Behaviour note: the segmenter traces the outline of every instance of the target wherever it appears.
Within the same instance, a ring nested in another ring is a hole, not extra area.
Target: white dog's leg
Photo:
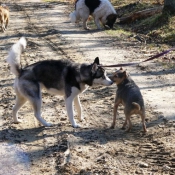
[[[75,106],[75,107],[77,111],[79,119],[81,122],[83,120],[82,111],[82,109],[80,101],[79,96],[77,95],[74,100],[75,104],[74,102]]]
[[[82,18],[83,22],[83,28],[87,30],[89,29],[87,26],[87,22],[89,15],[89,10],[87,9],[80,9],[79,12],[79,16]]]
[[[87,19],[83,19],[83,28],[87,30],[89,30],[89,28],[87,26],[87,21],[88,17]]]
[[[18,118],[18,111],[25,103],[27,101],[26,98],[22,97],[20,94],[16,93],[16,102],[13,108],[13,111],[12,109],[14,123],[20,123],[21,122]]]
[[[71,91],[71,95],[67,98],[65,98],[65,102],[67,111],[67,114],[69,118],[70,123],[71,121],[72,126],[76,128],[79,127],[79,126],[74,119],[73,105],[73,101],[74,99],[79,93],[80,92],[77,88],[73,87],[72,87]]]
[[[101,29],[100,20],[97,18],[94,19],[96,25],[98,29]]]
[[[41,99],[33,99],[32,104],[34,110],[34,114],[37,120],[43,125],[47,127],[49,127],[53,125],[51,123],[47,123],[41,116]]]

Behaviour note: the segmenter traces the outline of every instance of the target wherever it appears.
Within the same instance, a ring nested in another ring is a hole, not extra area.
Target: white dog
[[[81,18],[83,21],[83,25],[84,29],[88,29],[87,25],[87,21],[89,17],[89,15],[92,15],[94,19],[96,25],[98,29],[101,29],[100,22],[100,20],[104,27],[108,26],[109,28],[113,28],[113,26],[116,20],[117,16],[116,12],[109,0],[77,0],[75,3],[75,11],[73,12],[69,15],[72,23],[78,23],[78,22]]]

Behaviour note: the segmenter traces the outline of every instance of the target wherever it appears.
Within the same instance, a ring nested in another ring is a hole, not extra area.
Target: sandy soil
[[[4,33],[0,33],[0,53],[1,57],[0,72],[0,85],[1,89],[0,94],[0,164],[1,165],[0,174],[19,175],[24,174],[39,175],[37,174],[52,175],[108,175],[142,174],[146,175],[175,174],[175,138],[174,134],[175,130],[175,115],[174,111],[175,107],[175,86],[174,82],[175,76],[174,63],[162,63],[161,59],[131,67],[127,67],[127,70],[135,81],[139,86],[144,97],[146,109],[146,118],[148,131],[147,135],[142,133],[141,121],[139,116],[132,116],[133,129],[129,134],[120,129],[124,120],[123,107],[119,107],[119,115],[117,119],[117,125],[115,129],[108,129],[112,122],[112,108],[115,96],[116,86],[90,88],[80,96],[83,108],[84,120],[81,124],[82,127],[77,129],[72,128],[67,118],[65,106],[63,98],[58,96],[52,96],[43,91],[43,100],[42,113],[44,118],[49,122],[54,123],[53,127],[47,128],[41,126],[34,117],[30,104],[28,103],[20,110],[19,116],[24,122],[17,125],[12,122],[12,108],[15,102],[15,95],[13,87],[14,76],[9,72],[9,68],[5,60],[9,49],[21,36],[25,36],[29,42],[26,51],[22,56],[22,66],[27,65],[40,60],[51,59],[70,59],[76,62],[93,62],[94,58],[98,56],[103,64],[113,64],[140,61],[148,58],[149,56],[157,53],[156,48],[151,50],[145,45],[140,43],[133,37],[126,38],[121,35],[120,37],[110,36],[104,31],[95,30],[93,25],[92,30],[88,31],[83,30],[81,26],[76,26],[69,21],[68,15],[72,6],[59,2],[50,3],[35,1],[29,2],[25,1],[4,1],[9,6],[11,16],[8,30]],[[107,73],[111,73],[116,69],[107,69]]]

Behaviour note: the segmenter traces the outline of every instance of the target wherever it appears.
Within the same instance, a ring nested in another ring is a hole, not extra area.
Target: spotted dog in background
[[[100,22],[101,22],[106,29],[106,25],[107,26],[112,29],[117,17],[116,11],[112,5],[109,0],[77,0],[75,3],[75,11],[70,14],[70,18],[72,23],[77,23],[81,18],[83,21],[83,25],[84,29],[88,29],[87,25],[87,21],[89,17],[89,15],[93,16],[95,23],[98,29],[101,29]]]

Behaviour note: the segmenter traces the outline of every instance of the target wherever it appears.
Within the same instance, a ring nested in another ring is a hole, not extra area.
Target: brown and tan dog
[[[121,67],[120,70],[117,71],[112,75],[108,77],[111,79],[115,84],[116,82],[117,88],[115,100],[114,107],[113,121],[111,127],[112,128],[114,128],[115,127],[117,111],[119,104],[123,104],[124,107],[125,121],[123,125],[122,129],[126,129],[125,128],[128,122],[128,126],[129,124],[127,131],[130,131],[132,127],[132,124],[130,119],[131,115],[135,114],[139,114],[141,117],[143,129],[144,132],[146,132],[145,117],[145,110],[143,98],[139,88],[126,72]]]
[[[4,32],[7,28],[9,20],[9,8],[7,6],[3,5],[4,6],[0,6],[0,20],[2,31]]]

